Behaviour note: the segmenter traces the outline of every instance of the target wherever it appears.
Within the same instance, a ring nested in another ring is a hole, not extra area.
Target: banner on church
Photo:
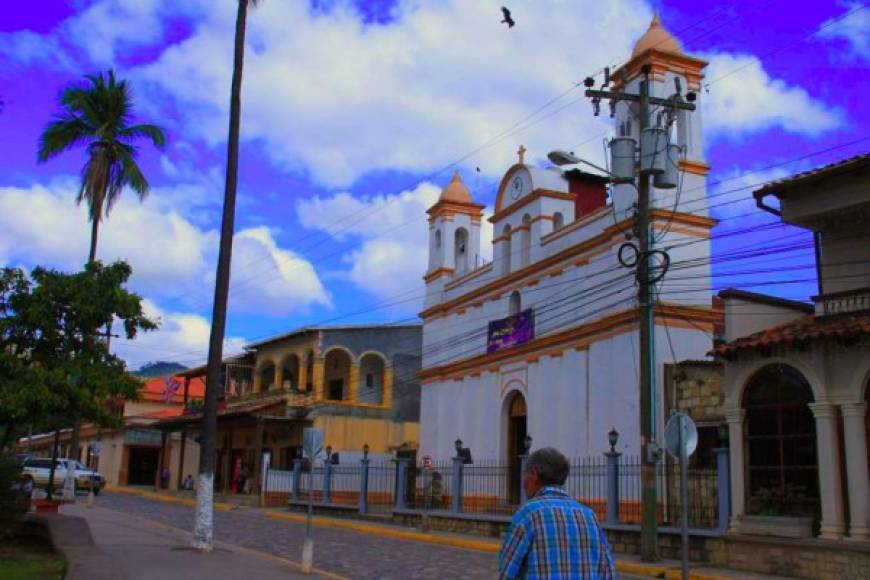
[[[534,338],[534,314],[532,309],[528,309],[503,319],[490,322],[488,329],[487,352],[491,353],[530,341]]]

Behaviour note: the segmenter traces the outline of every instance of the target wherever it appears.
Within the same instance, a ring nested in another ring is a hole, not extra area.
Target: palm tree
[[[222,349],[225,333],[235,212],[241,111],[241,93],[247,13],[249,6],[255,7],[261,0],[238,0],[235,34],[233,72],[232,78],[225,190],[209,346],[202,424],[202,440],[193,547],[205,551],[213,550],[213,498],[216,457],[217,413],[217,400],[221,384]]]
[[[99,224],[104,210],[107,217],[125,187],[130,187],[142,201],[149,193],[149,185],[136,161],[137,149],[133,143],[139,139],[147,139],[160,149],[166,144],[163,129],[151,124],[131,124],[132,108],[132,97],[126,81],[116,79],[115,71],[111,70],[105,74],[87,75],[88,85],[67,87],[60,95],[59,102],[63,110],[55,119],[46,126],[39,140],[38,160],[42,163],[78,145],[86,146],[87,159],[82,170],[82,184],[77,196],[77,203],[87,202],[92,225],[89,262],[95,261]]]
[[[117,80],[113,69],[104,74],[86,75],[87,85],[66,87],[58,99],[62,110],[45,128],[39,140],[38,161],[42,163],[78,145],[86,146],[87,158],[82,170],[82,182],[76,199],[77,203],[87,202],[91,224],[91,235],[88,263],[95,261],[99,226],[104,210],[107,217],[125,187],[131,188],[142,201],[149,193],[149,185],[136,161],[137,149],[133,143],[140,139],[149,139],[158,149],[165,145],[165,137],[162,129],[153,124],[132,124],[132,96],[125,80]],[[73,431],[71,439],[71,457],[77,460],[79,452],[80,417],[73,417]]]

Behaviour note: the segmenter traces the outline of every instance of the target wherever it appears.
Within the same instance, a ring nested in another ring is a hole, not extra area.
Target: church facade
[[[441,461],[454,455],[457,438],[474,456],[513,464],[524,450],[527,435],[535,448],[553,446],[572,457],[594,456],[609,449],[607,433],[614,427],[620,434],[619,452],[637,454],[640,448],[639,313],[635,270],[620,265],[619,248],[634,236],[636,190],[631,184],[609,185],[607,177],[574,169],[544,168],[526,164],[521,146],[518,162],[506,171],[499,186],[493,216],[493,261],[482,265],[479,258],[482,209],[457,173],[428,212],[430,232],[429,258],[424,309],[420,452]],[[667,250],[671,269],[655,287],[654,332],[657,432],[663,431],[664,365],[675,361],[704,359],[712,347],[714,327],[721,319],[721,312],[713,308],[710,281],[710,232],[715,223],[708,215],[700,111],[679,113],[667,130],[669,144],[679,145],[680,187],[651,187],[651,229],[655,249]],[[631,60],[613,75],[619,89],[637,94],[643,74],[648,74],[652,96],[670,97],[679,78],[684,91],[699,91],[705,62],[683,54],[680,45],[655,19],[635,48]],[[640,139],[635,111],[623,102],[613,110],[618,136]]]

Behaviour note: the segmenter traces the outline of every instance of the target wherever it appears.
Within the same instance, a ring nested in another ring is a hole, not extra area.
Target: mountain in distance
[[[145,364],[139,369],[132,373],[141,378],[151,378],[164,376],[177,373],[186,369],[189,368],[176,362],[162,361],[154,361]]]

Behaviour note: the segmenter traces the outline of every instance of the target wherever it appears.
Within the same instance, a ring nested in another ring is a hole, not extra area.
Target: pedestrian
[[[613,559],[605,536],[593,511],[572,498],[563,488],[569,472],[569,464],[564,455],[554,448],[548,447],[533,452],[528,458],[522,477],[522,484],[528,500],[516,513],[506,534],[499,556],[500,578],[566,578],[609,579],[616,578]]]
[[[195,484],[191,474],[188,474],[182,484],[182,489],[188,491],[194,491]]]
[[[163,466],[161,473],[161,489],[168,489],[168,484],[170,476],[170,471],[168,466]]]

